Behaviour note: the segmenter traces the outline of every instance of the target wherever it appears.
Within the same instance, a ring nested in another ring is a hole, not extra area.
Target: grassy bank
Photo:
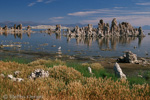
[[[117,79],[114,74],[108,73],[100,63],[90,63],[92,64],[86,63],[69,62],[65,62],[58,60],[39,60],[28,63],[18,63],[18,61],[14,61],[14,62],[6,60],[8,62],[0,61],[0,74],[2,73],[6,76],[10,74],[12,74],[13,75],[15,71],[20,71],[20,74],[16,77],[20,77],[24,79],[24,81],[22,82],[14,82],[9,79],[6,77],[4,78],[0,77],[0,97],[2,100],[6,97],[5,96],[9,99],[19,99],[17,100],[24,99],[24,100],[31,99],[37,99],[50,100],[62,99],[79,100],[88,99],[95,100],[100,99],[98,100],[105,99],[150,99],[150,86],[147,84],[143,84],[147,82],[146,79],[142,78],[130,78],[129,77],[127,81]],[[43,69],[50,72],[48,73],[50,74],[48,78],[38,78],[35,80],[29,80],[28,77],[35,69]],[[89,65],[92,69],[93,74],[88,73],[88,67]]]

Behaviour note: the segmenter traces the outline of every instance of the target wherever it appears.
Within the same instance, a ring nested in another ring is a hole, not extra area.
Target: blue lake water
[[[14,44],[16,45],[20,44],[23,46],[20,48],[8,47],[0,48],[0,54],[5,54],[4,50],[11,51],[17,51],[19,55],[20,50],[21,51],[31,52],[43,52],[48,54],[51,53],[55,53],[58,51],[58,47],[62,46],[61,47],[62,53],[66,55],[76,55],[84,57],[85,56],[93,56],[112,57],[117,57],[122,56],[124,51],[128,51],[129,50],[136,54],[140,57],[150,57],[150,40],[150,35],[145,35],[147,36],[143,38],[131,37],[117,37],[93,38],[79,38],[81,37],[75,38],[70,38],[63,36],[63,32],[60,37],[55,34],[50,34],[52,35],[45,33],[33,33],[29,34],[23,33],[22,35],[4,34],[4,33],[0,35],[0,43],[4,45]],[[145,30],[144,33],[146,34],[150,32],[150,30]],[[56,47],[52,47],[52,45],[56,45]],[[148,54],[149,54],[149,55],[145,55]]]

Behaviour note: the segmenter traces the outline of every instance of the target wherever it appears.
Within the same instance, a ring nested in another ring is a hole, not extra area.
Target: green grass
[[[71,67],[77,70],[83,74],[83,76],[88,77],[92,77],[90,76],[98,78],[100,77],[104,78],[108,77],[106,78],[112,78],[113,80],[117,80],[117,76],[116,78],[115,75],[111,73],[108,73],[105,69],[101,69],[97,70],[92,69],[92,73],[94,74],[90,74],[88,70],[88,67],[90,66],[84,66],[80,63],[74,62],[68,62],[66,63],[67,67]]]
[[[138,77],[128,77],[127,81],[128,80],[130,84],[130,85],[135,84],[140,84],[141,85],[145,83],[149,83],[146,81],[146,79]]]
[[[11,61],[12,62],[16,62],[22,64],[27,64],[33,61],[30,59],[21,58],[13,57],[7,57],[3,59],[2,60],[2,61],[7,62]]]
[[[44,64],[48,67],[52,67],[56,65],[56,66],[59,65],[66,65],[67,67],[71,67],[78,71],[82,73],[84,77],[93,77],[100,78],[98,77],[107,78],[105,77],[110,78],[115,81],[119,79],[115,76],[116,75],[108,72],[107,71],[106,69],[102,69],[96,70],[92,69],[93,74],[90,74],[88,70],[88,67],[90,66],[86,65],[82,65],[81,63],[77,62],[65,62],[63,63],[59,60],[55,60],[50,63],[46,64]],[[145,79],[146,78],[134,77],[127,77],[128,82],[129,80],[130,85],[135,84],[139,84],[150,83],[150,82]],[[145,72],[145,76],[149,77],[150,75],[150,73],[147,72],[147,75]]]
[[[146,71],[143,76],[143,78],[144,76],[146,80],[150,80],[150,71]]]
[[[83,74],[83,76],[88,77],[92,76],[91,75],[88,70],[88,66],[83,66],[82,64],[75,62],[67,62],[66,65],[67,67],[71,67],[75,69]]]
[[[77,62],[65,62],[58,60],[50,60],[50,62],[43,64],[47,67],[51,67],[59,65],[66,65],[67,67],[71,67],[80,72],[81,72],[81,75],[82,73],[84,77],[93,77],[100,78],[98,77],[107,78],[105,77],[110,78],[115,81],[119,78],[115,77],[115,74],[113,74],[106,71],[108,70],[102,69],[97,70],[92,69],[93,74],[90,74],[88,70],[88,67],[90,66],[86,65],[82,65],[81,63]],[[129,80],[130,85],[135,84],[142,84],[146,83],[150,84],[150,71],[145,72],[142,76],[145,78],[135,77],[127,77],[128,82]],[[3,61],[6,62],[10,61],[12,62],[16,62],[22,64],[27,64],[31,62],[31,60],[22,58],[10,57],[6,57],[8,58],[4,58]],[[143,72],[139,73],[142,74],[142,73]]]

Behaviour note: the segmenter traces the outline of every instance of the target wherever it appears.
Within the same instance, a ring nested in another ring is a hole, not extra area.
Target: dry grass
[[[90,66],[92,69],[97,70],[104,69],[104,67],[99,63],[91,63],[93,64],[86,63],[82,63],[83,66]]]
[[[93,100],[112,100],[110,99],[119,100],[131,100],[129,99],[136,100],[150,100],[150,87],[148,84],[138,85],[129,85],[128,81],[122,80],[114,81],[109,78],[105,78],[105,79],[101,78],[89,77],[90,78],[85,77],[79,72],[73,68],[69,68],[64,65],[65,66],[55,66],[51,68],[47,68],[45,64],[46,61],[46,63],[50,63],[50,61],[47,61],[41,60],[36,63],[35,64],[36,61],[29,64],[20,64],[13,62],[4,62],[0,61],[0,73],[4,73],[5,75],[12,74],[17,70],[21,71],[20,75],[18,77],[24,78],[26,80],[22,82],[14,82],[8,79],[9,78],[4,78],[0,77],[0,100],[3,100],[3,97],[6,93],[8,96],[8,100],[10,99],[21,100],[27,100],[36,99],[35,97],[37,97],[37,99],[45,100],[61,100],[59,99],[68,100],[88,100],[86,99]],[[49,71],[50,75],[48,78],[38,78],[35,80],[30,80],[27,78],[29,74],[35,70],[35,69],[40,68]],[[16,96],[19,95],[23,97],[18,97],[14,98],[10,96],[12,95]]]
[[[54,66],[54,67],[49,69],[50,77],[52,77],[56,79],[62,80],[67,83],[74,80],[79,80],[83,77],[80,72],[79,72],[76,70],[72,68],[69,68],[65,66]]]

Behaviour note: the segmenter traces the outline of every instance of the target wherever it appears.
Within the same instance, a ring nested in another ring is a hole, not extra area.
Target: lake
[[[63,55],[77,56],[82,57],[89,57],[87,56],[94,57],[117,57],[122,56],[124,51],[128,51],[129,50],[136,54],[137,54],[138,57],[150,57],[150,35],[145,35],[147,36],[143,38],[133,37],[112,37],[92,38],[79,38],[81,37],[75,38],[70,38],[65,36],[64,37],[62,32],[61,35],[61,36],[54,34],[41,33],[37,32],[38,33],[25,34],[27,33],[17,34],[9,34],[1,33],[0,38],[0,43],[3,45],[8,45],[12,44],[17,45],[22,45],[21,48],[13,47],[8,47],[0,48],[0,51],[1,57],[6,56],[13,56],[17,55],[28,56],[28,57],[32,55],[32,57],[36,56],[36,54],[45,54],[45,56],[52,54],[56,54],[58,50],[58,46],[59,48],[61,45],[61,50]],[[150,30],[145,30],[144,33],[146,34],[150,32]],[[31,53],[35,53],[34,55]]]

